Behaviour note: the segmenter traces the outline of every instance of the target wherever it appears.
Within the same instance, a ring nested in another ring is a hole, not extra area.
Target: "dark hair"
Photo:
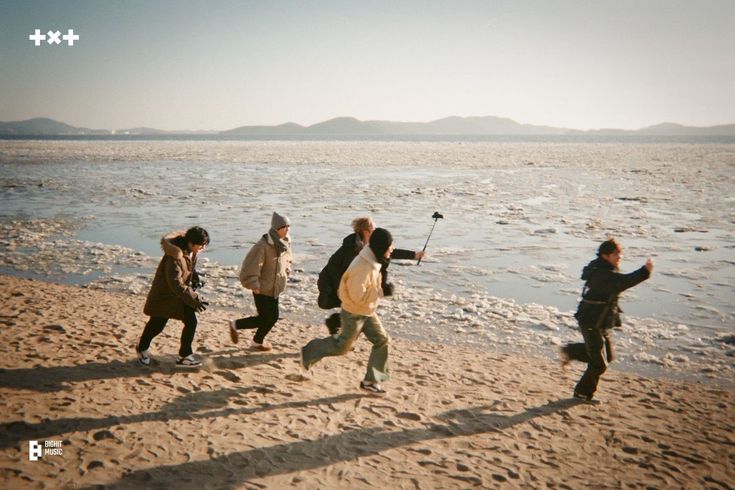
[[[369,245],[376,257],[378,261],[382,260],[385,253],[393,242],[393,238],[391,234],[388,230],[381,228],[376,228],[371,235],[369,241]]]
[[[186,241],[196,245],[208,245],[210,241],[209,235],[207,231],[201,227],[195,226],[186,231],[185,237]]]
[[[605,241],[599,246],[597,254],[598,256],[611,254],[617,251],[621,251],[622,247],[618,241],[615,238],[611,237]]]

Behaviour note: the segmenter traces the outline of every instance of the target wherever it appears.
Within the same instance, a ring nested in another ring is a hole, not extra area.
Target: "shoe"
[[[566,347],[561,347],[560,350],[560,358],[561,366],[564,370],[570,364],[571,360],[571,359],[566,349]]]
[[[384,394],[387,392],[378,383],[374,382],[366,381],[362,381],[360,384],[360,388],[366,391],[376,394]]]
[[[587,402],[594,403],[593,399],[593,395],[586,395],[581,393],[577,391],[574,391],[573,397],[578,400],[584,401]]]
[[[236,321],[234,320],[230,320],[228,321],[229,325],[229,330],[231,341],[235,344],[237,344],[239,339],[239,333],[236,327]]]
[[[151,359],[149,355],[149,349],[144,350],[140,351],[136,345],[137,360],[138,359],[139,364],[143,365],[144,366],[149,366],[151,363]]]
[[[266,341],[262,343],[258,343],[254,341],[253,340],[251,347],[252,350],[267,352],[265,351],[271,351],[273,348],[271,343]]]
[[[334,335],[340,332],[341,326],[341,319],[339,313],[334,313],[325,319],[325,323],[328,329],[330,335]]]
[[[195,354],[191,354],[185,357],[177,356],[176,364],[181,367],[193,368],[200,367],[202,363],[193,355]]]
[[[300,366],[303,371],[308,371],[309,369],[306,365],[304,357],[304,351],[305,347],[302,347],[300,350]]]

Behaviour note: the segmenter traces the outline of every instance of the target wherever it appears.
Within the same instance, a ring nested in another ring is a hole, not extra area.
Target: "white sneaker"
[[[140,364],[144,366],[149,366],[151,362],[151,359],[149,353],[149,349],[147,349],[143,351],[138,350],[138,349],[137,345],[136,348],[137,357],[139,364]]]
[[[371,393],[379,395],[384,395],[386,392],[379,383],[375,382],[365,381],[360,382],[360,388]]]
[[[233,343],[237,344],[239,339],[239,335],[238,331],[236,327],[236,321],[234,320],[229,320],[228,323],[229,323],[229,327],[230,337]]]
[[[191,354],[185,357],[177,356],[176,364],[181,367],[193,368],[200,367],[202,363],[193,355],[195,354]]]

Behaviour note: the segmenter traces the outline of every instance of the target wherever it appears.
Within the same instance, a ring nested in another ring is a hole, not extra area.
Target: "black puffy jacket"
[[[319,291],[318,304],[321,309],[329,309],[341,306],[341,302],[337,294],[341,278],[354,258],[358,255],[364,244],[357,233],[352,233],[344,238],[341,246],[330,258],[327,264],[320,272],[317,285]],[[390,258],[402,260],[415,260],[415,251],[401,249],[394,249]],[[387,268],[391,259],[381,261],[381,286],[385,287],[388,281]]]
[[[618,305],[618,297],[621,292],[632,287],[649,278],[651,273],[644,267],[627,274],[622,274],[611,264],[599,256],[584,267],[581,278],[586,281],[582,297],[575,315],[581,327],[588,328],[597,327],[603,330],[609,329],[621,325],[620,315],[622,311]]]

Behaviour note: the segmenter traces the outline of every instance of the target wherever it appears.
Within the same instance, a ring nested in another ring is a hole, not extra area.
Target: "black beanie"
[[[382,261],[385,253],[393,242],[393,238],[391,234],[388,230],[381,228],[376,228],[372,233],[369,240],[369,245],[376,257],[377,261]]]

